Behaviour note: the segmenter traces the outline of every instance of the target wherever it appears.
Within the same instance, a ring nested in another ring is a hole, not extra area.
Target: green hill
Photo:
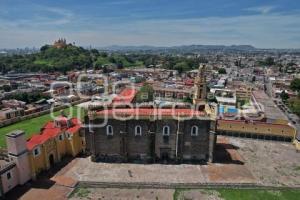
[[[143,64],[144,63],[134,60],[128,59],[125,55],[117,54],[108,55],[108,54],[104,52],[100,52],[95,49],[89,50],[69,44],[62,48],[57,48],[51,45],[45,45],[41,47],[40,52],[32,54],[26,55],[22,55],[2,56],[0,59],[0,67],[4,73],[9,71],[24,72],[52,72],[56,71],[65,72],[72,70],[77,69],[81,70],[87,68],[100,68],[106,64],[114,64],[121,68],[126,67],[134,66]]]

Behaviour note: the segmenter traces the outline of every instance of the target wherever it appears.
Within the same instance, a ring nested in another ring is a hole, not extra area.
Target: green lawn
[[[298,200],[300,196],[300,190],[284,189],[286,190],[269,190],[249,189],[218,189],[216,190],[203,190],[206,194],[214,191],[218,193],[218,195],[221,199],[228,200]],[[174,200],[180,199],[179,197],[181,192],[186,191],[188,192],[190,190],[180,190],[180,189],[175,191],[174,196]]]
[[[17,129],[26,131],[25,132],[27,137],[28,138],[34,134],[39,133],[40,129],[45,123],[52,119],[50,114],[46,114],[39,117],[34,118],[26,120],[7,126],[0,128],[0,147],[5,147],[6,145],[5,139],[5,135],[10,132]],[[77,107],[72,107],[72,115],[73,117],[77,117],[78,110],[80,112],[81,112],[82,115],[81,115],[83,118],[83,112]],[[69,108],[67,108],[63,110],[67,115],[69,112]],[[58,115],[62,112],[58,111],[53,114],[56,116]]]
[[[299,199],[300,195],[300,191],[298,190],[248,190],[244,189],[240,190],[235,189],[228,190],[230,189],[221,189],[217,191],[221,194],[219,195],[226,200],[236,200],[240,199],[247,200],[295,200]]]

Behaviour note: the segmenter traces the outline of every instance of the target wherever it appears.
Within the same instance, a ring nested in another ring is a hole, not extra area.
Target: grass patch
[[[175,192],[173,194],[173,200],[179,200],[180,194],[185,191],[189,189],[175,189]]]
[[[298,190],[288,190],[290,189],[282,190],[269,190],[249,189],[218,189],[220,190],[216,190],[220,193],[220,197],[226,200],[236,200],[240,199],[247,200],[294,200],[299,199],[300,191]]]
[[[276,200],[298,200],[300,195],[300,191],[298,190],[289,189],[281,190],[273,190],[253,189],[217,189],[215,190],[206,190],[209,191],[214,191],[218,193],[219,193],[219,197],[225,200]],[[173,199],[175,200],[179,200],[179,198],[182,192],[187,190],[177,189],[176,189],[173,195]],[[205,194],[210,194],[209,192]],[[213,194],[215,193],[210,193]]]
[[[5,135],[10,132],[16,130],[24,130],[27,138],[29,138],[33,135],[39,133],[41,128],[45,125],[45,123],[51,120],[52,120],[51,115],[50,114],[46,114],[35,118],[29,119],[7,126],[0,128],[0,147],[6,147]],[[71,107],[73,117],[77,117],[78,112],[81,112],[81,116],[83,117],[83,111],[79,108],[75,106]],[[68,107],[63,111],[67,114],[71,111]],[[58,116],[59,115],[61,111],[56,111],[53,115]]]
[[[300,171],[300,166],[297,166],[293,169],[296,171]]]
[[[90,193],[90,192],[91,191],[86,188],[82,187],[78,187],[72,192],[73,193],[69,196],[72,197],[87,198]]]

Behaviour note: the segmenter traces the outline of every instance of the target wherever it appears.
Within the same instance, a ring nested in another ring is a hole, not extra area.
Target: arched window
[[[92,133],[94,132],[93,128],[93,124],[90,122],[88,126],[89,126],[89,132]]]
[[[168,126],[164,126],[163,129],[163,136],[169,136],[170,134],[170,127]]]
[[[139,126],[135,126],[135,136],[141,136],[142,134],[142,127],[138,125]]]
[[[198,127],[196,126],[192,126],[191,131],[191,136],[197,136],[198,134]]]
[[[113,135],[113,127],[110,125],[109,124],[106,128],[106,134],[109,135]]]

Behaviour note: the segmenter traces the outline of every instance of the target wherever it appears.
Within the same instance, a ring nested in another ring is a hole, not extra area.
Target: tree
[[[193,103],[193,99],[188,96],[184,98],[183,101],[184,102],[192,104]]]
[[[148,102],[152,102],[154,99],[154,91],[152,86],[146,83],[146,84],[143,85],[140,89],[136,96],[136,101],[137,103]]]
[[[224,68],[220,68],[218,71],[219,74],[226,74],[226,69]]]
[[[96,49],[91,49],[91,53],[95,56],[99,56],[99,51]]]
[[[109,56],[108,55],[106,52],[102,52],[101,51],[100,56],[105,58]]]
[[[185,71],[189,70],[189,68],[188,64],[184,61],[182,62],[177,63],[174,67],[174,69],[178,71],[179,75],[180,74]]]
[[[108,70],[106,66],[103,66],[102,70],[104,74],[108,73]]]
[[[299,94],[300,90],[300,79],[298,78],[294,78],[296,79],[293,79],[290,85],[290,87],[293,91],[297,91]]]
[[[50,45],[45,45],[41,47],[40,50],[41,51],[43,52],[50,48]]]
[[[288,100],[289,106],[292,111],[293,112],[297,114],[298,115],[300,115],[300,99],[295,97],[293,98],[291,98]]]
[[[283,90],[280,95],[281,98],[283,102],[285,102],[289,99],[289,95]]]
[[[3,87],[2,87],[5,92],[8,92],[12,90],[10,89],[12,89],[10,85],[3,85]]]
[[[275,64],[274,60],[275,59],[271,57],[267,57],[265,60],[265,64],[268,66],[274,65]]]

